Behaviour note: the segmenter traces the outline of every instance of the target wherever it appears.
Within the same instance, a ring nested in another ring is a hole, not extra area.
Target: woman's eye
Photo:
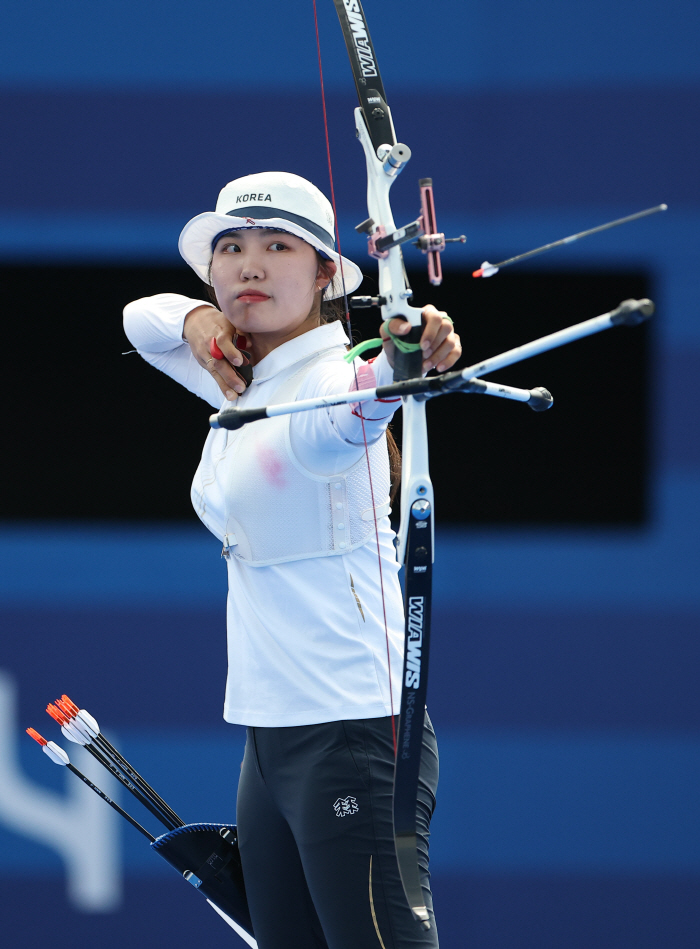
[[[233,244],[226,244],[222,249],[222,253],[236,253],[241,251],[239,245]]]
[[[270,245],[270,250],[287,250],[287,245],[280,241],[277,241]]]

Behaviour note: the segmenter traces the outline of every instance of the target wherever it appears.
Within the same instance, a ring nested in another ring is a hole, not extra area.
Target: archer
[[[192,487],[192,502],[203,523],[221,540],[228,567],[228,671],[224,718],[249,728],[237,799],[238,838],[253,928],[261,949],[281,949],[310,947],[437,946],[437,929],[417,930],[403,893],[395,850],[392,808],[397,700],[401,693],[404,617],[393,531],[389,520],[391,475],[387,426],[401,399],[330,406],[324,410],[256,422],[237,432],[211,430]],[[182,256],[213,290],[218,306],[168,293],[129,303],[124,312],[126,334],[144,358],[218,409],[235,404],[247,408],[365,389],[392,382],[395,345],[412,327],[397,317],[382,328],[383,350],[375,360],[346,362],[348,344],[337,299],[355,290],[363,278],[358,267],[335,252],[332,206],[310,182],[287,173],[263,173],[232,181],[221,192],[216,211],[200,214],[186,225],[179,240]],[[437,782],[437,748],[431,723],[426,716],[416,817],[425,900],[429,907],[428,834]],[[430,306],[424,308],[420,348],[423,371],[450,369],[462,351],[449,317]]]

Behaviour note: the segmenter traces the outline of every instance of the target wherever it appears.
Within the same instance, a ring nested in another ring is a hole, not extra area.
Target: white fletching
[[[66,766],[71,762],[66,752],[59,746],[52,741],[49,741],[46,745],[42,746],[42,749],[47,756],[55,763],[62,766]]]
[[[80,720],[86,728],[91,738],[97,737],[100,733],[100,729],[96,720],[88,713],[84,709],[80,709],[75,717]]]
[[[488,261],[484,261],[481,266],[482,273],[481,276],[485,278],[495,275],[499,271],[499,267],[492,265]]]
[[[73,742],[84,746],[89,743],[90,739],[85,738],[78,728],[76,728],[73,722],[69,722],[65,725],[61,726],[61,730],[64,736],[69,740]]]
[[[94,738],[94,734],[92,730],[88,728],[86,724],[76,715],[71,720],[70,724],[75,734],[80,735],[79,743],[86,744],[91,744]]]

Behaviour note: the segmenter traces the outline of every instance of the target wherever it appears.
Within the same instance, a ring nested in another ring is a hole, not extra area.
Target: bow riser
[[[418,402],[412,397],[405,397],[403,409],[403,446],[404,468],[402,475],[401,502],[401,518],[397,543],[397,554],[400,564],[405,562],[411,505],[418,499],[428,500],[433,511],[433,490],[429,475],[429,461],[425,403]],[[390,203],[390,190],[400,169],[387,168],[388,160],[382,161],[377,155],[369,135],[362,108],[355,108],[355,119],[357,135],[365,155],[367,171],[367,201],[369,217],[388,233],[396,230]],[[381,307],[382,319],[402,318],[407,320],[415,327],[421,328],[422,310],[407,303],[412,293],[406,279],[401,249],[397,246],[388,250],[385,257],[379,259],[379,294],[386,301]],[[431,549],[435,548],[431,516]]]
[[[386,234],[396,230],[390,203],[390,189],[410,156],[410,150],[403,146],[408,156],[397,170],[388,159],[382,160],[378,157],[369,134],[362,109],[355,108],[355,120],[357,135],[365,155],[367,171],[367,203],[369,216],[377,227],[381,227]],[[414,326],[421,327],[421,309],[409,306],[407,301],[413,295],[406,279],[400,247],[388,249],[385,256],[379,259],[379,294],[386,301],[381,308],[382,319],[387,320],[397,317],[406,319]]]

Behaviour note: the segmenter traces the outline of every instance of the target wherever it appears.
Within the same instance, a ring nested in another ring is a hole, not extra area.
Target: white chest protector
[[[201,461],[193,482],[191,496],[194,507],[202,522],[224,543],[224,553],[254,567],[310,558],[343,555],[365,544],[374,533],[374,515],[365,451],[358,460],[341,473],[330,476],[317,475],[303,467],[293,452],[290,435],[291,415],[254,421],[235,432],[212,431],[206,441]],[[389,511],[390,471],[386,439],[385,434],[368,448],[377,517],[385,516]],[[314,354],[296,364],[268,401],[273,404],[294,400],[307,375],[316,364],[329,356],[328,351]]]

